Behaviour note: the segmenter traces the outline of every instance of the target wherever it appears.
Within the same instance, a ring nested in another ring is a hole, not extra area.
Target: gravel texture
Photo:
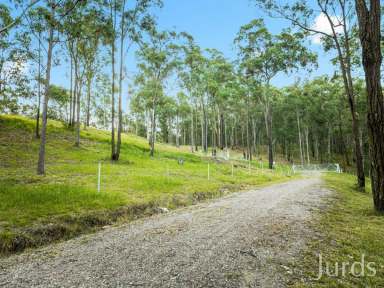
[[[140,220],[118,227],[108,227],[97,233],[6,258],[0,260],[0,286],[9,287],[285,287],[289,282],[291,270],[310,236],[309,223],[312,209],[321,207],[324,199],[330,192],[322,186],[321,178],[313,174],[310,178],[300,179],[255,190],[232,194],[224,198]]]

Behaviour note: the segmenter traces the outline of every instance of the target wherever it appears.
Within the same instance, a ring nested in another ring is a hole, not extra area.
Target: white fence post
[[[97,187],[97,191],[100,192],[101,176],[101,163],[99,160],[98,167],[98,178]]]

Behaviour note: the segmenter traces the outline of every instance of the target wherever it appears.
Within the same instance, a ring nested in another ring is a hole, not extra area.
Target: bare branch
[[[290,16],[282,11],[278,9],[274,9],[274,12],[278,14],[278,16],[277,16],[273,14],[269,11],[265,9],[264,8],[263,6],[259,5],[258,5],[262,10],[263,8],[265,12],[266,11],[271,18],[280,19],[284,19],[290,21],[293,25],[298,27],[308,32],[316,34],[320,34],[324,36],[329,38],[333,38],[333,36],[329,34],[319,30],[309,27],[303,23],[299,22],[299,20]]]

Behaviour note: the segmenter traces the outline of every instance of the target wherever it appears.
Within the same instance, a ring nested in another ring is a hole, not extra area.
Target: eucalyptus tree
[[[370,170],[372,191],[375,209],[380,212],[384,212],[384,149],[383,145],[384,141],[384,101],[381,83],[382,45],[381,26],[381,15],[382,11],[380,1],[378,0],[356,0],[356,10],[358,18],[360,39],[362,48],[362,60],[365,74],[367,94],[368,120],[368,127],[370,143],[370,151],[371,165]]]
[[[255,105],[252,100],[253,100],[255,95],[253,93],[258,85],[257,80],[242,74],[240,70],[237,75],[237,92],[236,99],[240,105],[237,112],[239,116],[237,120],[241,128],[241,132],[242,146],[247,148],[247,152],[243,153],[246,159],[252,160],[252,151],[251,132],[251,110]]]
[[[183,123],[188,121],[188,115],[191,115],[191,108],[188,102],[188,96],[184,93],[182,91],[178,92],[175,98],[175,119],[175,127],[175,132],[176,136],[175,143],[178,148],[179,148],[181,140],[180,142],[181,135],[183,140],[182,142],[184,146],[185,144],[186,132],[188,125],[186,127],[182,125]]]
[[[337,98],[338,94],[330,88],[331,82],[328,78],[318,78],[304,83],[303,87],[297,88],[297,93],[291,98],[295,99],[295,106],[297,110],[298,124],[301,119],[301,126],[304,132],[311,124],[312,128],[313,144],[316,156],[314,160],[319,160],[319,152],[320,154],[320,159],[323,160],[324,149],[322,148],[326,147],[326,160],[331,163],[332,159],[332,146],[333,129],[336,123],[335,122],[337,103],[333,100]],[[303,139],[299,135],[300,147],[304,147],[305,145]],[[304,156],[304,151],[302,151],[302,158],[306,158]],[[307,152],[307,162],[309,157]],[[308,141],[306,141],[307,145],[308,148]]]
[[[75,146],[79,147],[80,143],[81,110],[81,106],[84,106],[85,116],[85,126],[89,126],[90,112],[91,90],[92,81],[98,68],[98,62],[97,55],[107,27],[104,23],[104,17],[102,9],[100,9],[97,2],[88,1],[88,5],[79,5],[73,9],[74,15],[65,19],[63,23],[63,30],[66,36],[66,45],[71,59],[71,83],[70,96],[71,100],[70,111],[71,109],[70,125],[75,127]],[[87,98],[83,100],[83,91],[85,87],[87,91]]]
[[[110,52],[111,50],[111,74],[112,72],[111,79],[112,77],[111,86],[111,160],[117,160],[116,157],[115,131],[115,91],[116,93],[115,78],[116,75],[115,70],[115,55],[116,51],[117,27],[117,15],[119,8],[120,0],[107,0],[107,4],[109,11],[108,25],[109,27],[108,41],[111,47]]]
[[[58,3],[48,1],[47,5],[49,8],[49,13],[46,17],[47,24],[48,28],[48,37],[47,42],[48,46],[47,51],[47,58],[45,82],[45,90],[43,102],[42,121],[41,135],[40,140],[39,155],[37,169],[37,174],[41,175],[45,174],[45,150],[46,140],[47,118],[48,102],[50,91],[50,81],[51,75],[52,59],[53,51],[55,43],[55,33],[57,30],[59,23],[56,19],[57,10],[59,7],[55,5]]]
[[[201,142],[202,148],[205,153],[208,151],[208,144],[211,139],[212,153],[215,154],[218,146],[223,149],[225,141],[225,122],[224,115],[226,107],[226,99],[228,96],[228,84],[234,76],[232,64],[225,59],[222,53],[214,49],[208,49],[202,52],[198,46],[192,45],[186,51],[186,56],[184,62],[186,68],[182,74],[183,84],[190,93],[197,110],[198,105],[201,111]],[[191,137],[193,143],[197,138],[191,130]],[[212,132],[209,138],[209,132]],[[191,120],[191,125],[194,123]]]
[[[203,71],[207,61],[201,49],[194,41],[193,37],[185,33],[184,32],[184,37],[187,41],[187,43],[181,46],[183,53],[182,57],[183,61],[182,69],[179,70],[179,75],[181,82],[181,86],[186,89],[189,95],[190,105],[191,106],[190,139],[191,149],[192,153],[198,150],[198,105],[204,94],[204,84]],[[204,138],[202,134],[201,140],[202,148],[206,151],[204,143],[205,136]],[[203,127],[203,120],[201,126]]]
[[[350,0],[319,0],[315,2],[317,10],[308,2],[303,1],[283,2],[272,0],[254,0],[257,4],[268,11],[271,16],[283,17],[288,20],[296,27],[312,35],[316,34],[323,43],[326,51],[332,49],[336,50],[337,55],[337,59],[343,79],[345,91],[350,108],[352,119],[352,124],[355,147],[356,166],[358,185],[362,190],[365,186],[365,179],[362,148],[359,139],[360,131],[358,114],[356,110],[355,96],[352,72],[354,61],[354,53],[357,49],[356,44],[356,15],[352,13],[354,1]],[[316,19],[324,19],[327,24],[327,29],[317,28],[314,24]]]
[[[24,109],[26,105],[22,105],[21,98],[31,98],[33,95],[30,90],[30,79],[27,73],[27,64],[31,57],[31,53],[29,52],[31,44],[31,38],[28,32],[24,29],[11,29],[0,34],[0,94],[1,98],[0,103],[0,111],[16,113]],[[11,15],[11,8],[4,4],[0,4],[0,25],[6,25],[14,20]]]
[[[150,29],[154,24],[152,17],[150,14],[150,9],[157,6],[162,6],[162,0],[135,0],[132,7],[127,7],[127,0],[122,0],[120,4],[120,16],[119,14],[120,22],[119,27],[120,29],[118,37],[120,37],[120,58],[118,100],[118,124],[117,143],[115,153],[112,160],[118,160],[120,156],[121,138],[123,120],[122,115],[123,115],[122,106],[122,97],[123,89],[122,85],[124,77],[123,75],[125,54],[127,51],[126,47],[129,49],[132,45],[136,43],[140,44],[142,36],[143,29]],[[128,45],[124,45],[127,40]]]
[[[266,131],[268,142],[268,148],[269,168],[273,169],[273,147],[272,124],[272,111],[270,95],[270,81],[279,73],[290,73],[291,71],[300,69],[316,62],[316,56],[307,49],[302,43],[304,35],[300,33],[292,33],[288,30],[283,31],[277,35],[272,35],[266,28],[262,19],[255,19],[248,24],[241,27],[235,41],[239,49],[240,65],[247,77],[252,77],[261,81],[264,85],[263,93],[261,97],[261,100],[265,108],[265,117]]]
[[[85,125],[87,128],[90,124],[91,102],[91,96],[92,82],[94,79],[97,72],[101,67],[101,62],[98,55],[101,49],[101,45],[104,41],[104,34],[107,28],[104,22],[104,16],[101,10],[96,7],[91,7],[85,14],[82,23],[85,25],[82,25],[82,38],[85,40],[81,42],[81,51],[80,55],[83,62],[86,86],[87,93],[86,104],[86,110]]]
[[[14,26],[18,24],[22,21],[22,19],[28,11],[30,9],[39,2],[41,2],[41,0],[35,0],[31,1],[26,5],[22,5],[24,4],[22,0],[17,0],[14,2],[18,5],[22,4],[21,8],[17,10],[21,11],[19,15],[14,18],[10,17],[5,21],[1,23],[0,24],[0,35],[4,33],[7,33]],[[3,3],[2,6],[1,11],[5,6]]]
[[[278,141],[283,146],[283,151],[288,161],[293,161],[293,156],[296,154],[295,158],[300,159],[302,163],[308,163],[312,162],[319,163],[336,161],[341,163],[342,167],[347,171],[350,167],[349,155],[352,147],[349,140],[352,136],[352,131],[349,108],[343,97],[345,96],[342,80],[338,77],[321,76],[302,83],[297,83],[282,89],[282,94],[275,103],[274,120],[274,131]],[[363,101],[358,105],[359,113],[363,114],[365,104]],[[356,87],[355,91],[359,92],[358,99],[362,98],[365,94],[360,92],[362,88]],[[345,159],[340,161],[339,157],[343,157]]]
[[[55,44],[57,43],[58,31],[60,31],[63,18],[67,16],[71,13],[78,3],[78,1],[74,2],[70,1],[58,1],[48,0],[44,2],[49,12],[46,16],[47,25],[48,29],[47,36],[47,63],[45,69],[46,74],[45,79],[45,90],[43,102],[42,121],[41,135],[40,140],[39,155],[37,169],[37,173],[41,175],[45,174],[45,153],[46,139],[47,119],[48,101],[50,93],[50,84],[52,61],[53,52]]]
[[[146,137],[149,144],[150,137],[149,136],[150,125],[147,125],[147,115],[146,98],[141,96],[144,92],[142,87],[137,91],[131,91],[132,96],[130,100],[130,111],[131,113],[134,117],[134,122],[135,129],[134,133],[138,136]]]
[[[4,31],[4,32],[0,34],[0,46],[1,50],[0,67],[0,96],[1,94],[5,100],[4,94],[5,90],[4,88],[6,80],[5,78],[6,78],[4,74],[6,73],[6,63],[11,54],[10,51],[12,44],[11,46],[10,40],[10,36],[8,31]],[[13,18],[12,18],[10,9],[7,5],[3,4],[0,4],[0,25],[1,27],[5,27],[9,25],[9,24],[13,22]],[[1,106],[5,106],[3,102]],[[3,111],[3,109],[5,108],[1,107]]]
[[[275,100],[274,103],[274,131],[276,136],[276,140],[281,143],[280,144],[282,148],[282,153],[287,161],[293,162],[294,157],[296,152],[296,148],[299,140],[299,148],[301,148],[301,140],[298,131],[299,125],[297,125],[298,108],[295,99],[301,91],[300,92],[301,88],[298,84],[286,87],[280,90],[282,91]],[[302,156],[302,149],[299,150],[300,157],[298,157],[303,163]]]
[[[150,110],[151,127],[150,132],[150,156],[153,157],[155,150],[156,125],[157,109],[163,95],[164,97],[165,80],[168,79],[175,70],[179,64],[178,53],[178,48],[175,42],[177,35],[175,32],[162,31],[160,32],[153,28],[148,30],[146,41],[142,44],[141,49],[137,51],[139,74],[136,78],[136,83],[141,86],[143,93],[147,100],[147,106]]]
[[[208,49],[207,66],[206,64],[205,75],[206,90],[209,95],[209,100],[213,116],[211,121],[212,125],[211,127],[212,131],[212,144],[214,151],[218,146],[221,150],[224,149],[225,137],[225,121],[224,116],[226,113],[226,103],[229,97],[228,86],[231,80],[235,77],[232,64],[224,57],[222,53],[214,49]]]
[[[36,79],[37,85],[37,102],[35,132],[35,137],[38,138],[40,137],[40,127],[39,129],[40,121],[40,117],[41,99],[42,93],[41,89],[42,83],[42,60],[43,49],[45,49],[42,42],[43,42],[42,36],[44,32],[44,26],[45,22],[44,17],[47,13],[46,9],[42,7],[38,7],[38,8],[30,10],[26,17],[29,22],[29,30],[35,37],[38,43],[37,46],[37,55],[34,55],[35,61],[37,64],[37,75]]]
[[[79,32],[78,31],[78,26],[74,24],[75,17],[67,18],[63,25],[64,25],[64,29],[66,37],[65,43],[67,48],[70,60],[70,106],[69,111],[70,109],[70,115],[69,119],[68,124],[71,128],[75,123],[75,119],[76,101],[78,77],[77,78],[78,72],[77,74],[78,64],[78,50],[76,45],[78,37]]]
[[[238,135],[239,129],[242,130],[243,121],[242,117],[247,108],[243,100],[247,100],[247,95],[246,90],[247,86],[242,85],[242,76],[239,74],[235,74],[233,78],[227,83],[226,87],[226,91],[228,94],[226,101],[226,116],[227,122],[226,141],[226,147],[230,146],[233,149],[238,148],[239,141],[237,140],[239,139]]]
[[[291,117],[291,126],[297,129],[292,128],[293,131],[297,130],[297,140],[300,158],[302,164],[311,162],[311,157],[315,161],[319,161],[319,155],[321,160],[323,159],[323,147],[326,147],[326,160],[331,163],[333,159],[332,152],[332,145],[335,133],[334,128],[337,123],[337,112],[339,95],[327,77],[320,77],[310,81],[306,82],[302,85],[296,84],[285,89],[287,112],[290,111]],[[310,147],[312,147],[312,153],[310,153]],[[310,145],[310,135],[312,143]]]
[[[172,97],[164,95],[158,104],[162,104],[158,106],[158,113],[157,111],[158,117],[159,127],[161,130],[162,142],[171,144],[173,141],[173,136],[174,134],[177,139],[177,133],[173,133],[175,129],[174,124],[174,120],[176,116],[176,109],[177,111],[176,104],[177,106],[175,99]]]
[[[111,104],[111,98],[109,97],[111,84],[110,75],[105,73],[101,72],[96,74],[95,88],[94,90],[95,110],[96,122],[98,126],[108,130],[111,117],[110,110],[109,108]]]
[[[68,123],[69,126],[76,126],[76,134],[79,130],[80,120],[78,116],[80,113],[80,105],[82,98],[80,94],[82,91],[84,82],[88,84],[86,80],[94,73],[87,73],[97,63],[95,57],[101,32],[106,30],[106,26],[100,27],[102,20],[102,16],[98,7],[99,2],[96,0],[92,1],[88,1],[85,6],[85,2],[79,3],[75,2],[75,5],[67,7],[72,15],[62,18],[62,34],[65,38],[64,43],[70,59],[70,115]],[[79,140],[77,134],[76,136],[76,143]]]

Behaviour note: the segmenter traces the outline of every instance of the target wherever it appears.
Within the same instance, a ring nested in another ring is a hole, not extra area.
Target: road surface
[[[323,206],[323,199],[331,193],[323,187],[321,179],[316,175],[309,178],[301,179],[246,192],[235,193],[220,199],[140,220],[118,227],[109,227],[97,233],[41,248],[0,260],[0,286],[9,287],[285,287],[288,283],[292,268],[303,250],[311,232],[308,224],[311,219],[313,208]]]

